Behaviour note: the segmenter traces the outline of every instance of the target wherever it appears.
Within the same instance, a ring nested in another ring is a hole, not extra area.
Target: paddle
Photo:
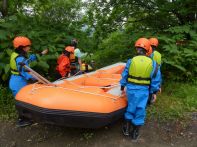
[[[26,65],[24,64],[26,63],[20,62],[22,63],[18,63],[25,68],[25,71],[26,69],[29,73],[31,75],[40,82],[44,84],[52,84],[52,83],[38,73]]]

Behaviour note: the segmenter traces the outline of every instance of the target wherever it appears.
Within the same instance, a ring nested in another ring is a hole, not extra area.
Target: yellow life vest
[[[17,62],[16,64],[16,59],[19,55],[19,54],[15,52],[14,51],[11,55],[10,61],[11,73],[17,75],[19,75],[20,74],[17,68],[17,64],[16,66]]]
[[[84,63],[82,63],[82,64],[80,70],[83,71],[90,71],[94,69],[89,65]]]
[[[151,75],[151,73],[153,69],[153,62],[151,58],[144,56],[137,56],[133,58],[131,64],[129,68],[129,72],[128,81],[129,82],[141,85],[150,85]]]
[[[154,51],[153,53],[153,57],[152,57],[154,61],[157,61],[155,62],[159,65],[161,65],[161,55],[158,51]]]

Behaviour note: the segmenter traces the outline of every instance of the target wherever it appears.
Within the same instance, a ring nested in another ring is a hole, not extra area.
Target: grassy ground
[[[16,114],[14,102],[14,98],[11,93],[9,89],[0,85],[0,120],[7,120],[12,119],[16,117]]]
[[[187,119],[187,114],[190,112],[196,112],[197,110],[197,102],[196,98],[197,96],[197,85],[193,84],[177,83],[166,83],[162,88],[162,92],[159,96],[158,94],[157,102],[152,106],[148,109],[148,117],[152,119],[156,119],[157,121],[161,121],[161,122],[165,121],[174,120],[183,120]]]

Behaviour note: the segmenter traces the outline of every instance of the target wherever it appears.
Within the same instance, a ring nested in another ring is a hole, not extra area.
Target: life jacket
[[[93,70],[93,69],[90,65],[83,63],[82,64],[80,70],[86,72]]]
[[[71,63],[76,62],[76,58],[74,54],[75,53],[70,53],[70,57],[68,58],[70,58],[70,62],[73,62]]]
[[[151,77],[151,73],[153,69],[153,62],[151,58],[145,56],[139,55],[141,56],[137,56],[133,58],[131,64],[129,68],[129,71],[128,82],[140,85],[150,85]]]
[[[152,58],[155,62],[156,61],[157,64],[160,65],[161,65],[161,55],[158,51],[154,51],[153,54]]]
[[[70,53],[70,62],[73,63],[78,63],[78,57],[77,52],[80,51],[77,47],[74,51],[74,53]]]
[[[15,52],[14,51],[11,55],[10,62],[11,73],[16,75],[20,75],[20,74],[17,68],[16,58],[20,55],[19,54]]]

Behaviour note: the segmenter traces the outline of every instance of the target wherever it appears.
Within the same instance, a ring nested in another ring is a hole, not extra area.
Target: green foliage
[[[146,0],[142,1],[134,0],[115,0],[111,1],[105,0],[91,0],[83,2],[80,0],[59,0],[55,1],[45,0],[19,0],[15,1],[8,1],[8,12],[0,18],[0,80],[8,81],[9,74],[9,60],[12,49],[12,41],[16,35],[23,35],[29,37],[32,41],[32,53],[37,53],[46,48],[49,48],[49,56],[44,57],[39,57],[39,61],[32,64],[33,68],[46,76],[52,77],[56,63],[56,59],[66,45],[68,45],[73,37],[79,39],[79,48],[83,51],[89,55],[93,53],[92,60],[93,58],[99,67],[116,62],[123,61],[133,57],[135,53],[134,48],[134,42],[140,37],[150,37],[154,36],[159,38],[159,51],[162,55],[162,71],[165,78],[180,81],[195,81],[197,72],[197,56],[196,49],[197,43],[196,4],[196,0],[174,1],[165,1],[161,0],[153,1]],[[83,16],[82,9],[86,12]],[[0,9],[1,13],[4,10]]]
[[[196,49],[197,33],[193,29],[194,25],[183,25],[185,26],[180,26],[172,27],[164,31],[165,34],[161,34],[159,38],[162,45],[160,46],[160,50],[163,56],[162,55],[163,67],[163,72],[166,77],[167,78],[175,80],[196,81],[197,67],[197,54]]]
[[[185,118],[188,112],[196,112],[197,110],[197,100],[196,102],[197,89],[196,84],[192,85],[192,84],[179,83],[175,83],[169,82],[164,85],[162,94],[158,96],[157,101],[155,104],[148,108],[148,117],[151,118],[161,121],[175,120]]]
[[[15,107],[14,102],[15,104],[14,98],[9,90],[1,85],[0,86],[0,119],[10,119],[16,117]]]
[[[123,32],[117,31],[113,33],[112,33],[104,40],[103,40],[98,49],[100,50],[98,52],[94,54],[93,58],[96,62],[98,67],[99,67],[122,61],[127,61],[124,59],[131,58],[133,50],[131,47],[129,39],[129,35],[128,35]],[[125,52],[129,53],[125,55]]]
[[[175,1],[153,0],[155,1],[145,0],[141,1],[137,0],[110,0],[112,1],[104,0],[101,1],[97,0],[89,0],[88,3],[88,12],[86,17],[89,25],[91,25],[95,30],[94,35],[98,40],[98,44],[105,38],[107,37],[109,33],[113,32],[119,29],[124,29],[126,25],[131,26],[138,31],[143,30],[145,31],[150,30],[153,32],[158,32],[165,29],[178,25],[184,25],[188,23],[195,22],[197,17],[195,17],[196,13],[195,9],[196,4],[195,0]]]
[[[50,71],[54,71],[56,65],[56,61],[58,56],[62,51],[66,45],[69,45],[72,38],[77,38],[79,41],[79,48],[86,50],[90,50],[91,47],[87,45],[91,40],[82,29],[83,24],[80,19],[81,15],[80,10],[82,5],[81,1],[77,0],[72,0],[66,1],[62,0],[54,1],[38,1],[18,1],[17,6],[18,4],[17,11],[13,11],[11,10],[16,3],[14,2],[10,3],[9,12],[14,13],[13,15],[9,14],[7,17],[0,19],[0,79],[6,82],[8,79],[10,73],[10,69],[9,64],[10,56],[13,50],[12,43],[14,37],[21,35],[29,37],[32,42],[32,46],[31,53],[35,53],[39,56],[38,53],[47,48],[49,49],[48,55],[40,57],[38,62],[33,63],[32,67],[43,75],[47,76],[50,72],[52,77],[53,73]],[[25,10],[25,6],[31,8],[29,12]]]
[[[157,1],[150,1],[146,0],[142,1],[130,0],[109,1],[105,0],[101,1],[95,0],[97,1],[90,1],[88,6],[88,12],[86,17],[88,24],[92,26],[95,30],[92,38],[96,38],[96,48],[100,49],[95,55],[95,58],[99,60],[99,63],[110,64],[109,60],[111,57],[111,63],[119,60],[125,61],[133,56],[133,52],[129,51],[124,48],[118,53],[123,55],[121,58],[114,56],[114,50],[108,49],[112,46],[114,48],[119,45],[120,41],[110,41],[113,43],[107,45],[103,45],[105,41],[109,42],[111,37],[117,30],[121,30],[123,35],[131,34],[128,40],[129,44],[131,44],[130,48],[134,48],[134,43],[137,39],[141,37],[145,37],[149,38],[153,36],[159,38],[159,46],[158,50],[162,55],[162,71],[165,79],[167,78],[178,81],[196,81],[196,72],[197,68],[196,63],[196,50],[197,40],[196,13],[195,0],[177,1],[165,1],[161,0]],[[100,51],[102,45],[102,52]],[[119,40],[115,38],[114,40]]]

